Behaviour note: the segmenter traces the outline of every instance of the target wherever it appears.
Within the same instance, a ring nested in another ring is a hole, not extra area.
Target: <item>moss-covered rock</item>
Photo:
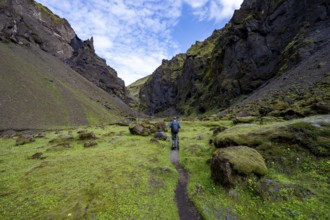
[[[72,135],[68,134],[61,134],[57,136],[58,137],[53,138],[48,142],[52,144],[57,144],[68,143],[74,140],[74,137]]]
[[[129,130],[131,134],[136,135],[147,136],[155,133],[156,132],[167,131],[167,129],[166,125],[164,121],[160,121],[152,122],[154,121],[142,120],[144,121],[136,122],[135,122],[129,125]]]
[[[213,136],[215,136],[224,131],[227,129],[229,129],[225,126],[220,125],[216,127],[211,129],[213,132]]]
[[[267,168],[264,161],[263,157],[254,149],[244,146],[237,146],[235,147],[230,147],[216,150],[213,154],[211,162],[211,174],[212,178],[215,182],[220,184],[224,186],[232,186],[237,184],[243,180],[247,176],[254,174],[261,176],[265,175],[267,172]]]
[[[244,123],[242,124],[247,123],[252,123],[258,120],[258,118],[253,116],[248,116],[244,117],[237,117],[233,119],[233,124],[239,124]]]
[[[34,137],[30,135],[21,135],[17,137],[16,142],[17,147],[18,145],[22,145],[33,142],[35,141]]]
[[[214,140],[214,145],[218,148],[222,148],[230,146],[240,146],[242,145],[252,147],[262,151],[264,154],[275,155],[280,152],[275,153],[275,151],[279,151],[283,148],[287,148],[289,146],[296,146],[297,149],[306,150],[317,156],[330,156],[330,121],[329,116],[318,116],[303,119],[269,125],[259,126],[261,125],[240,125],[230,128],[216,136]]]
[[[95,133],[93,132],[84,132],[79,134],[79,139],[82,140],[91,139],[95,139],[96,137]]]

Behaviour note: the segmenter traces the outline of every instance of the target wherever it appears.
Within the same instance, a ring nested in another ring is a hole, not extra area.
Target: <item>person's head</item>
[[[177,119],[175,115],[173,118],[173,120],[176,120]]]

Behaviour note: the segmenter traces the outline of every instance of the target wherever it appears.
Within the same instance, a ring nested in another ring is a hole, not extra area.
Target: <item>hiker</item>
[[[169,126],[171,130],[172,141],[172,145],[171,149],[173,150],[175,149],[179,149],[179,141],[178,134],[181,127],[180,126],[179,122],[178,122],[176,117],[175,116],[171,122],[170,122]]]

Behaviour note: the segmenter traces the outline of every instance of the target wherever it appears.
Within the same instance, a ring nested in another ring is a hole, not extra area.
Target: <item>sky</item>
[[[161,63],[163,59],[170,59],[177,54],[186,52],[189,47],[197,41],[202,41],[211,35],[214,30],[222,28],[229,20],[232,17],[234,10],[239,8],[243,0],[69,0],[36,0],[47,7],[60,17],[67,19],[80,39],[85,40],[89,39],[93,37],[95,50],[98,55],[106,60],[107,64],[116,70],[119,77],[124,80],[126,86],[143,77],[151,74]]]

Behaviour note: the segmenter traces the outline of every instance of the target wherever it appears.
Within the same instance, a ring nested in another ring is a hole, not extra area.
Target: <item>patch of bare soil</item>
[[[187,193],[187,186],[189,177],[187,172],[180,166],[179,161],[179,151],[177,150],[172,150],[170,156],[171,161],[172,163],[178,171],[179,175],[179,180],[175,194],[176,201],[177,207],[179,212],[180,220],[201,220],[203,219],[201,215],[198,212],[193,204],[189,199]]]

